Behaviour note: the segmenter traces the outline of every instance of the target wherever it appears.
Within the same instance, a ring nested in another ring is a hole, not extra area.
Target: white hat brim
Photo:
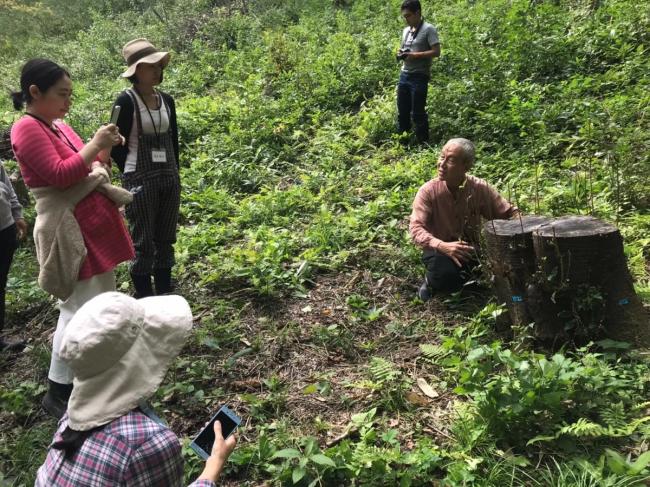
[[[188,303],[181,296],[161,296],[141,299],[137,301],[144,309],[144,324],[141,332],[134,341],[130,349],[110,368],[92,377],[78,378],[75,374],[73,390],[68,403],[68,426],[74,430],[85,431],[104,425],[134,409],[140,401],[153,395],[164,379],[170,365],[180,352],[192,327],[192,315]]]

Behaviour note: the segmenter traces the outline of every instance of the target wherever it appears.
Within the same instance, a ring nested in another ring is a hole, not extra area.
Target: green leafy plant
[[[307,438],[302,441],[301,449],[288,448],[277,451],[273,454],[271,460],[278,459],[282,459],[283,463],[278,469],[286,475],[290,472],[292,484],[297,484],[302,483],[311,487],[322,484],[322,475],[329,469],[336,468],[336,463],[330,458],[321,452],[315,439],[311,438]],[[271,472],[277,469],[270,467]],[[278,476],[281,480],[284,474]]]
[[[31,413],[33,404],[36,398],[45,392],[46,388],[43,384],[28,381],[20,383],[9,389],[0,386],[0,404],[4,410],[12,414],[23,416]]]
[[[233,401],[251,420],[224,474],[230,482],[288,484],[305,457],[304,476],[295,484],[350,485],[630,485],[646,483],[648,365],[631,347],[606,341],[589,348],[545,354],[529,351],[525,328],[515,344],[506,342],[493,329],[503,309],[479,296],[454,295],[426,308],[411,300],[413,283],[421,279],[420,251],[408,240],[408,216],[417,187],[434,176],[436,155],[444,140],[463,134],[478,144],[474,175],[485,178],[527,214],[591,214],[617,223],[624,237],[626,254],[639,296],[649,303],[650,221],[648,61],[650,18],[644,5],[627,0],[551,2],[522,0],[454,1],[425,5],[425,17],[439,28],[444,54],[433,62],[428,106],[431,146],[405,146],[394,136],[396,64],[393,56],[403,24],[398,3],[375,0],[136,1],[90,2],[43,1],[0,4],[0,71],[5,91],[17,89],[21,64],[35,55],[48,57],[68,67],[74,81],[75,101],[66,121],[86,139],[105,121],[115,94],[129,85],[117,77],[123,68],[120,45],[142,35],[174,53],[161,88],[175,96],[179,126],[183,191],[175,270],[180,292],[190,300],[197,319],[192,338],[155,398],[179,435],[199,430],[207,411],[218,401]],[[38,414],[39,388],[20,384],[43,384],[49,361],[49,327],[55,322],[55,303],[37,288],[37,263],[29,240],[17,251],[8,282],[8,331],[27,334],[32,350],[2,360],[0,450],[3,474],[9,483],[31,485],[55,426]],[[574,329],[602,322],[603,297],[585,287],[565,323]],[[413,372],[436,376],[440,396],[417,408],[407,400]],[[333,304],[335,322],[297,311],[313,301]],[[0,98],[0,127],[6,128],[20,116],[5,97]],[[188,484],[202,464],[186,448]],[[119,290],[130,291],[127,265],[118,268]],[[297,458],[272,458],[287,447],[301,453]],[[337,467],[310,460],[321,453]],[[26,207],[27,220],[33,228],[34,209]],[[606,446],[623,458],[603,453]],[[348,427],[339,423],[352,413]]]

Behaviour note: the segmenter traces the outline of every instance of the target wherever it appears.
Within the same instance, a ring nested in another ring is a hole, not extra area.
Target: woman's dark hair
[[[97,428],[85,431],[72,430],[68,425],[61,434],[61,439],[52,444],[52,448],[58,450],[62,450],[66,459],[71,458],[74,453],[79,450],[85,441]]]
[[[421,4],[419,0],[404,0],[401,6],[401,10],[408,10],[411,12],[416,13],[421,11]]]
[[[134,85],[139,83],[139,81],[136,74],[134,74],[126,78],[131,84],[135,84]],[[165,69],[161,70],[160,79],[160,83],[162,83],[164,75],[164,70]]]
[[[21,73],[20,86],[21,90],[16,92],[11,93],[14,108],[18,110],[22,109],[25,103],[31,103],[32,97],[29,91],[30,85],[36,85],[41,92],[45,92],[65,76],[70,77],[69,72],[64,68],[50,60],[41,58],[36,58],[28,61],[23,67]]]

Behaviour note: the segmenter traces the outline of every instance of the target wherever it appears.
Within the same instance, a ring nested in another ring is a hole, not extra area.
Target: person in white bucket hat
[[[181,350],[192,327],[192,313],[184,297],[172,295],[146,298],[138,300],[118,292],[107,292],[99,295],[83,305],[68,324],[62,340],[60,356],[74,372],[74,386],[67,410],[60,423],[44,463],[38,470],[35,486],[85,486],[96,485],[179,486],[183,478],[183,462],[179,440],[170,429],[146,415],[140,407],[159,387],[171,363]],[[219,422],[215,422],[215,441],[211,456],[206,462],[204,471],[191,486],[196,487],[214,486],[226,461],[237,442],[233,435],[224,441]]]

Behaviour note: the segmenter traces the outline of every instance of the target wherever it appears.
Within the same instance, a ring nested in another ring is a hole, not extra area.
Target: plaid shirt
[[[183,462],[180,443],[176,435],[169,429],[156,423],[137,410],[133,410],[92,433],[85,441],[79,450],[68,459],[64,459],[64,452],[50,447],[45,462],[38,470],[35,487],[100,487],[117,485],[124,486],[181,486],[183,479]],[[64,415],[52,442],[61,441],[61,435],[67,425],[67,415]],[[196,480],[190,487],[214,487],[215,483],[205,480]]]

